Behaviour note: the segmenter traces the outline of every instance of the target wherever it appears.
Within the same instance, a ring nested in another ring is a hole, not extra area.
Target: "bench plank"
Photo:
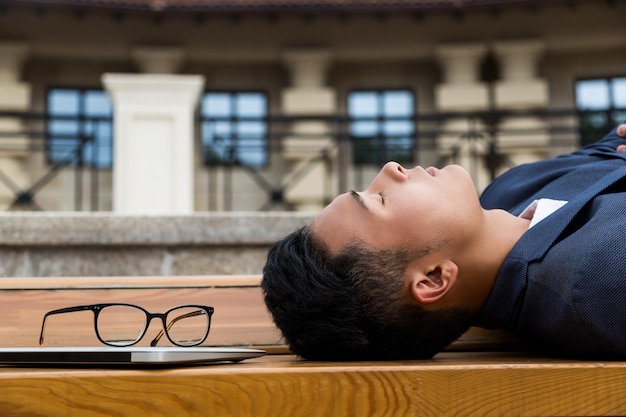
[[[352,363],[306,362],[285,354],[286,349],[263,304],[259,276],[196,276],[192,277],[83,277],[61,278],[9,278],[0,280],[0,346],[36,346],[43,315],[50,310],[71,305],[118,301],[138,304],[152,311],[162,311],[175,305],[193,303],[213,305],[216,309],[208,344],[218,346],[246,346],[259,347],[277,354],[239,363],[162,369],[16,368],[0,365],[0,416],[32,415],[45,416],[72,415],[109,416],[124,410],[129,414],[159,416],[179,415],[270,416],[279,414],[293,416],[445,416],[597,416],[626,415],[626,362],[589,362],[561,360],[501,352],[462,351],[502,346],[501,334],[473,328],[448,350],[427,361],[368,362]],[[46,345],[99,345],[94,333],[92,312],[54,316],[47,326]],[[160,329],[154,324],[150,330],[155,333]]]
[[[70,415],[109,416],[124,410],[126,414],[159,416],[186,415],[252,416],[259,417],[281,415],[310,417],[323,416],[467,416],[603,416],[626,415],[626,362],[582,362],[554,360],[508,354],[462,353],[446,352],[429,361],[350,363],[332,363],[300,361],[288,355],[274,355],[232,364],[154,370],[86,369],[30,369],[0,368],[0,414],[4,416],[23,415],[53,416]]]
[[[0,346],[37,346],[43,315],[50,310],[75,305],[109,302],[123,302],[136,304],[154,312],[162,312],[174,306],[184,304],[204,304],[216,307],[207,344],[215,346],[252,346],[285,351],[279,332],[273,324],[263,302],[259,284],[260,276],[195,276],[191,277],[83,277],[61,278],[13,278],[0,280],[0,335]],[[93,329],[93,312],[86,311],[52,316],[46,323],[45,346],[100,346]],[[153,322],[141,345],[147,345],[160,329],[159,323]]]

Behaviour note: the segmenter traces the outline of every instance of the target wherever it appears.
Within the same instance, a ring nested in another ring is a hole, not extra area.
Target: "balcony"
[[[297,202],[306,200],[309,192],[325,205],[340,191],[365,188],[381,166],[391,159],[407,165],[440,166],[458,162],[470,172],[480,190],[494,177],[517,164],[568,152],[584,144],[601,138],[617,123],[626,118],[626,108],[607,111],[565,110],[419,114],[412,118],[356,119],[345,116],[321,117],[312,116],[288,117],[279,115],[238,121],[264,127],[256,132],[244,131],[225,134],[215,127],[229,120],[200,118],[195,121],[195,211],[291,211],[309,207]],[[112,206],[113,132],[111,118],[65,118],[36,113],[0,111],[0,203],[3,210],[72,211],[110,211]],[[360,135],[354,124],[368,122],[391,126],[373,135]],[[394,122],[411,128],[394,131]],[[51,127],[65,125],[61,132]]]

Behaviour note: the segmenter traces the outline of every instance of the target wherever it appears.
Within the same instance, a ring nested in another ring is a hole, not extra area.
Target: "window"
[[[584,110],[580,120],[581,126],[581,140],[583,145],[599,140],[601,138],[618,123],[626,119],[626,77],[621,77],[617,78],[593,79],[578,81],[576,85],[576,101],[578,110]]]
[[[47,113],[49,118],[47,124],[47,158],[49,163],[77,165],[81,157],[84,165],[106,168],[112,166],[112,104],[105,91],[92,89],[77,89],[53,88],[48,91],[47,100]]]
[[[204,94],[201,104],[201,115],[202,121],[201,134],[205,165],[242,165],[254,167],[264,166],[267,162],[267,150],[266,145],[267,123],[265,119],[267,114],[267,99],[265,94],[257,92],[209,92]]]
[[[405,90],[372,90],[368,91],[356,91],[349,94],[348,101],[348,112],[351,120],[350,125],[350,132],[353,143],[353,158],[355,165],[374,164],[379,166],[391,160],[401,163],[410,163],[414,161],[414,97],[411,91]]]

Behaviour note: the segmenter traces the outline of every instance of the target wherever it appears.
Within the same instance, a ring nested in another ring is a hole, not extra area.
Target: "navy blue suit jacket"
[[[571,154],[514,168],[495,180],[482,194],[481,203],[484,208],[502,208],[518,216],[534,199],[543,198],[566,200],[567,204],[526,232],[510,252],[501,268],[491,293],[475,324],[487,328],[503,328],[526,336],[544,346],[553,348],[559,353],[593,357],[626,357],[626,154],[616,152],[615,147],[626,142],[613,131],[599,142]]]

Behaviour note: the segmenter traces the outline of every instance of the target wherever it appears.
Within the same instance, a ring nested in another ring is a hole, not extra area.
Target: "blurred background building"
[[[480,191],[496,175],[516,164],[549,157],[601,138],[617,122],[626,118],[626,0],[53,0],[0,0],[0,210],[111,211],[118,213],[179,214],[210,211],[319,210],[340,191],[364,188],[386,161],[394,160],[411,167],[460,163],[472,174]]]

